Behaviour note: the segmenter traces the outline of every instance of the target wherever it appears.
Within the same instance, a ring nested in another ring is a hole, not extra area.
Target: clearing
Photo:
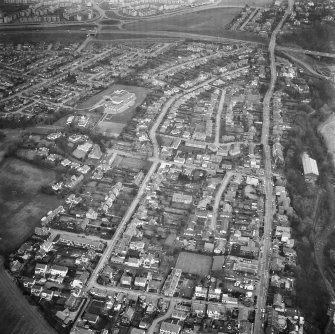
[[[5,253],[10,252],[16,248],[27,238],[34,232],[34,228],[39,224],[41,218],[45,213],[59,205],[60,201],[56,196],[46,195],[40,192],[41,185],[46,185],[56,179],[56,173],[52,171],[36,167],[28,163],[15,158],[7,158],[2,161],[0,172],[0,182],[1,186],[0,191],[0,253]]]
[[[182,270],[183,272],[205,276],[209,274],[212,264],[212,260],[211,256],[203,255],[194,253],[182,252],[178,255],[178,259],[175,267]]]

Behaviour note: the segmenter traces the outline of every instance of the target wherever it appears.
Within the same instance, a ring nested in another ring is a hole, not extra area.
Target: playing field
[[[203,276],[208,275],[210,271],[212,264],[212,260],[211,256],[203,255],[194,253],[182,252],[178,255],[178,259],[175,268],[180,269],[184,272],[193,274],[197,274]]]
[[[230,8],[215,8],[183,14],[170,16],[167,17],[130,23],[125,24],[125,29],[130,30],[143,31],[147,30],[162,31],[173,31],[195,33],[201,33],[211,35],[216,35],[223,31],[236,15],[240,14],[241,8],[228,7]]]

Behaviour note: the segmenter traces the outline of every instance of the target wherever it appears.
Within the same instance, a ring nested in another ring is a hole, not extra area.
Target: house
[[[54,291],[46,289],[44,291],[43,289],[40,295],[40,297],[45,299],[49,301],[53,298],[54,292]]]
[[[46,273],[48,268],[46,264],[44,264],[36,263],[35,268],[35,275],[38,275],[45,276]]]
[[[87,281],[89,277],[89,273],[88,271],[80,272],[81,271],[77,272],[75,277],[73,281],[71,282],[71,286],[74,288],[83,288],[83,287]]]
[[[172,313],[172,318],[177,319],[181,321],[184,321],[187,317],[188,313],[183,311],[178,310],[174,310]]]
[[[165,321],[163,321],[160,327],[160,334],[179,334],[181,330],[181,326],[177,324],[170,323]]]
[[[145,287],[147,282],[147,278],[143,277],[136,277],[134,283],[135,286],[140,287]]]
[[[132,326],[130,333],[131,334],[146,334],[146,331],[145,330],[133,327]]]
[[[129,306],[125,312],[124,313],[122,317],[122,322],[126,324],[130,324],[134,316],[134,314],[135,312],[133,308]]]
[[[132,276],[130,276],[122,275],[121,279],[121,283],[122,285],[126,285],[130,286],[132,282]]]
[[[66,276],[68,272],[68,268],[65,266],[56,265],[52,265],[50,269],[50,273],[51,275],[64,277]]]
[[[195,298],[200,299],[206,299],[207,297],[207,292],[208,292],[207,288],[200,286],[196,286],[195,288],[195,292],[194,294]]]
[[[210,318],[216,319],[220,319],[221,317],[225,315],[226,309],[226,307],[222,305],[213,304],[209,304],[207,308],[207,316]]]
[[[129,257],[128,260],[125,261],[125,264],[132,267],[139,267],[141,263],[140,259],[136,258]]]
[[[23,286],[27,288],[31,288],[33,287],[35,283],[35,279],[30,278],[26,277],[25,276],[22,280],[22,282]]]
[[[36,296],[40,296],[41,292],[42,294],[43,287],[39,285],[35,284],[31,287],[31,294]]]
[[[142,257],[141,261],[142,259],[143,267],[145,268],[149,268],[154,265],[159,264],[159,260],[153,255],[152,254],[148,254],[143,256]]]
[[[85,321],[89,322],[91,324],[96,324],[98,321],[100,317],[98,316],[100,315],[97,315],[86,312],[82,318]]]

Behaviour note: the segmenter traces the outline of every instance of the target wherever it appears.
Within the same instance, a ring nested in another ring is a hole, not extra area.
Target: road
[[[330,78],[324,75],[317,72],[308,64],[301,59],[300,59],[298,55],[291,52],[283,51],[283,54],[287,56],[292,61],[296,63],[311,74],[322,79],[329,80]]]
[[[163,321],[169,318],[171,315],[174,309],[176,303],[173,301],[171,301],[168,309],[166,313],[160,317],[155,319],[147,332],[147,334],[154,334],[155,329],[158,324]]]
[[[217,113],[216,116],[216,126],[215,139],[214,143],[218,146],[220,142],[220,136],[221,130],[220,132],[221,126],[221,120],[224,104],[225,100],[226,90],[222,88],[220,100]]]
[[[128,222],[134,213],[140,200],[142,197],[149,181],[151,177],[156,170],[159,162],[153,162],[141,185],[135,198],[131,204],[125,215],[120,223],[111,240],[107,242],[107,246],[105,251],[101,257],[100,261],[91,275],[86,288],[88,290],[94,286],[97,277],[99,272],[101,271],[108,261],[115,246],[118,240],[125,229]]]
[[[316,56],[332,58],[335,58],[335,53],[320,52],[318,51],[308,50],[296,48],[281,46],[276,46],[276,50],[283,51],[288,51],[297,53],[301,53]]]
[[[215,196],[215,200],[214,201],[212,218],[211,223],[211,230],[214,231],[216,226],[217,219],[219,208],[220,201],[223,193],[228,185],[231,179],[234,174],[232,171],[228,171],[225,175]]]
[[[293,8],[294,0],[289,0],[288,6],[281,20],[273,32],[270,39],[269,47],[271,74],[271,79],[269,88],[265,95],[263,102],[263,123],[261,140],[263,145],[265,164],[265,203],[264,230],[262,254],[260,269],[259,293],[257,301],[257,306],[254,327],[254,334],[258,334],[262,332],[262,311],[265,307],[266,303],[268,283],[269,283],[269,273],[271,256],[270,255],[270,250],[272,242],[271,237],[272,230],[273,210],[272,204],[273,200],[272,172],[271,153],[271,149],[269,145],[270,115],[270,105],[276,83],[277,75],[275,57],[276,38],[284,23],[287,18],[291,13]]]

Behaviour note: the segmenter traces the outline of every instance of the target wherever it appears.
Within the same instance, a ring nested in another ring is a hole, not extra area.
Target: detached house
[[[163,322],[162,323],[160,329],[160,334],[179,334],[181,330],[181,326],[176,324],[170,323],[165,321]]]
[[[46,264],[44,264],[36,263],[35,270],[35,275],[38,275],[45,276],[46,273],[48,268]]]

